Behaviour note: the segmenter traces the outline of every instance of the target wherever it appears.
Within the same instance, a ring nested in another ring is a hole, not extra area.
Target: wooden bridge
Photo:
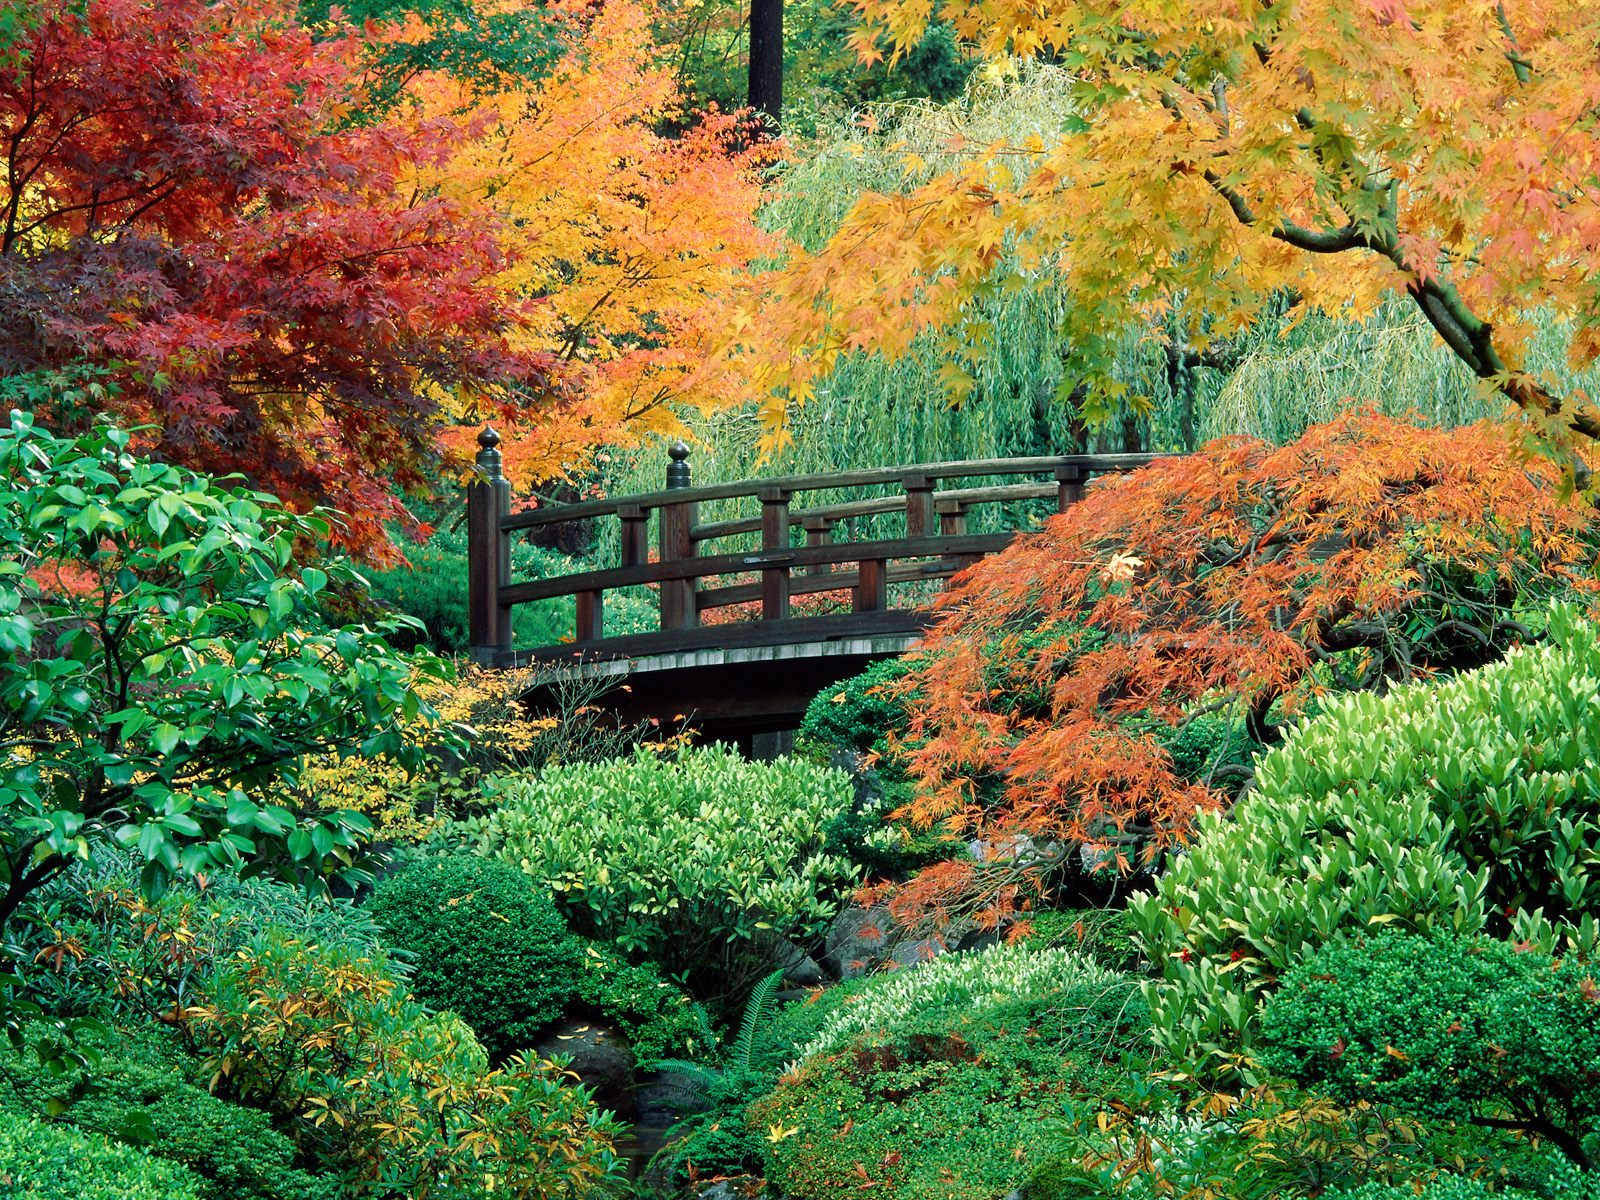
[[[1015,529],[969,532],[972,515],[992,506],[1050,500],[1059,512],[1079,499],[1093,474],[1132,470],[1157,456],[1145,454],[1075,455],[933,463],[693,486],[687,445],[672,445],[664,491],[513,513],[495,431],[486,428],[479,438],[478,477],[468,488],[470,642],[473,661],[491,667],[536,664],[549,668],[547,690],[573,678],[616,681],[605,702],[626,719],[688,715],[700,730],[770,750],[773,738],[796,728],[809,700],[823,688],[908,648],[931,620],[919,603],[963,568],[1011,542]],[[554,578],[514,580],[511,569],[512,539],[565,523],[617,521],[618,566]],[[570,595],[576,603],[573,641],[533,648],[513,645],[513,615],[517,606]],[[606,594],[640,587],[657,591],[659,617],[654,630],[607,636]],[[839,530],[871,521],[888,526],[891,535],[839,541]],[[806,496],[845,490],[879,492],[864,499],[804,505]],[[714,501],[747,514],[702,523],[700,506]],[[1010,478],[1023,481],[954,487],[953,483]],[[899,591],[921,593],[895,606],[890,587]],[[551,696],[538,690],[529,698],[535,707]]]

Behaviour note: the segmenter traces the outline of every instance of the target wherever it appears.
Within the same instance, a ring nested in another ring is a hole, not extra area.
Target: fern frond
[[[729,1054],[729,1066],[737,1070],[748,1070],[751,1064],[757,1033],[771,1019],[776,991],[783,978],[783,969],[774,971],[757,983],[747,1002],[738,1034]]]

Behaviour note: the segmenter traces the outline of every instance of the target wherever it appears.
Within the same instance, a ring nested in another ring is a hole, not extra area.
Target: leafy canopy
[[[412,685],[417,674],[438,675],[445,665],[427,655],[406,658],[389,648],[383,628],[329,625],[319,609],[331,590],[360,582],[343,559],[297,568],[295,550],[327,539],[326,519],[289,513],[270,498],[131,453],[132,434],[102,424],[73,439],[53,435],[15,411],[0,434],[0,806],[0,923],[12,915],[25,898],[108,835],[143,858],[143,884],[154,893],[174,877],[228,863],[309,883],[354,868],[368,820],[339,811],[302,819],[269,799],[279,781],[295,777],[301,757],[320,752],[386,754],[401,762],[416,761],[404,727],[426,713]]]
[[[1083,385],[1082,412],[1092,421],[1107,418],[1119,390],[1109,374],[1120,335],[1157,319],[1180,351],[1198,351],[1248,325],[1288,293],[1302,310],[1363,317],[1388,293],[1408,298],[1474,374],[1512,399],[1553,442],[1600,435],[1600,416],[1582,392],[1559,393],[1525,370],[1524,355],[1535,305],[1575,324],[1569,355],[1580,366],[1600,356],[1594,274],[1573,268],[1592,256],[1600,230],[1594,165],[1600,153],[1593,47],[1600,36],[1600,7],[1535,0],[1382,0],[1353,6],[1336,0],[1201,0],[1193,4],[1068,0],[1041,5],[999,0],[858,0],[857,50],[871,58],[885,39],[903,56],[935,18],[949,23],[1001,72],[1015,59],[1050,58],[1067,69],[1072,110],[1057,134],[958,145],[960,160],[906,195],[867,194],[821,253],[796,255],[777,279],[763,279],[739,335],[755,353],[757,387],[776,423],[787,403],[804,402],[843,351],[868,346],[903,353],[919,329],[948,327],[965,307],[997,287],[1026,289],[1059,277],[1074,298],[1060,338],[1070,350],[1060,396]]]
[[[0,371],[7,375],[54,371],[87,361],[110,375],[88,412],[110,411],[164,458],[218,474],[238,471],[300,509],[329,504],[350,515],[332,534],[338,542],[381,556],[390,546],[384,522],[408,519],[395,490],[422,486],[436,462],[437,406],[464,387],[492,395],[521,411],[549,396],[551,361],[510,338],[527,317],[526,307],[493,282],[505,259],[494,214],[414,187],[417,172],[443,161],[469,132],[451,120],[354,119],[368,101],[368,34],[352,29],[316,40],[285,0],[85,0],[46,0],[33,6],[0,66],[0,127],[10,168],[0,182]],[[43,409],[57,425],[84,420],[85,411],[58,401]]]
[[[489,89],[442,69],[419,77],[411,88],[414,121],[459,120],[475,131],[474,138],[422,177],[426,187],[455,204],[492,211],[499,218],[505,263],[495,283],[528,303],[530,318],[513,341],[530,353],[549,356],[572,401],[533,424],[510,413],[505,451],[510,477],[524,485],[582,466],[598,444],[677,426],[674,405],[717,407],[738,393],[725,359],[716,354],[723,309],[750,262],[770,249],[770,239],[754,224],[767,148],[752,145],[740,119],[724,111],[689,111],[672,70],[661,62],[652,27],[658,12],[653,0],[615,0],[597,8],[577,0],[559,0],[547,9],[560,25],[560,55],[539,79]],[[474,452],[475,426],[447,439],[458,451]],[[457,414],[468,423],[481,412],[468,403]]]
[[[1081,845],[1121,870],[1152,861],[1187,838],[1198,815],[1223,805],[1228,791],[1184,776],[1174,758],[1172,735],[1205,712],[1228,715],[1260,742],[1276,738],[1279,720],[1329,692],[1369,690],[1443,669],[1475,665],[1534,632],[1520,618],[1544,596],[1591,588],[1595,546],[1586,505],[1557,496],[1555,467],[1525,461],[1491,423],[1434,431],[1366,412],[1347,415],[1278,450],[1247,439],[1224,440],[1092,487],[1084,500],[970,570],[943,599],[941,616],[902,686],[917,693],[902,749],[919,794],[902,815],[994,846],[990,861],[949,863],[924,874],[896,901],[907,916],[943,912],[961,897],[1001,911],[1049,880]]]

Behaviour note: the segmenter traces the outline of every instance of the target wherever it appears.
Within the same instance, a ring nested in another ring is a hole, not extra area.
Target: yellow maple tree
[[[1592,0],[1268,0],[852,0],[863,21],[855,42],[863,56],[905,53],[933,19],[949,22],[995,66],[1042,56],[1065,68],[1071,115],[1057,136],[949,147],[958,164],[900,195],[866,194],[819,254],[794,253],[782,273],[761,281],[737,328],[772,427],[807,397],[841,354],[863,347],[897,355],[921,329],[946,328],[1002,273],[1010,283],[1053,272],[1076,300],[1064,317],[1065,390],[1080,389],[1085,418],[1105,418],[1118,391],[1109,371],[1118,335],[1158,319],[1194,349],[1239,330],[1287,294],[1301,309],[1360,319],[1388,295],[1405,295],[1478,378],[1519,406],[1538,436],[1559,448],[1600,435],[1600,415],[1587,397],[1526,370],[1523,355],[1534,307],[1571,324],[1570,362],[1580,368],[1600,358],[1600,286],[1589,267],[1600,235],[1600,75],[1594,70],[1600,7]]]
[[[420,120],[455,120],[471,131],[471,139],[419,181],[423,188],[469,204],[486,204],[504,219],[502,286],[531,302],[521,335],[562,363],[565,402],[537,423],[505,429],[508,472],[522,485],[585,465],[600,444],[674,426],[676,405],[709,405],[736,398],[725,360],[713,352],[724,320],[722,304],[753,258],[769,249],[770,239],[755,224],[767,147],[751,140],[738,114],[688,110],[671,69],[659,61],[650,0],[610,0],[604,5],[554,0],[567,48],[550,72],[530,87],[482,96],[469,82],[443,71],[422,75],[410,85]],[[446,442],[463,451],[477,431],[467,424],[493,414],[477,398],[465,396],[453,409],[463,425],[447,434]]]

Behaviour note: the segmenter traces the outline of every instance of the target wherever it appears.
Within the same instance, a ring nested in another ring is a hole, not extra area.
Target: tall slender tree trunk
[[[751,0],[749,30],[748,104],[767,118],[770,125],[776,128],[781,118],[783,78],[783,0]]]

